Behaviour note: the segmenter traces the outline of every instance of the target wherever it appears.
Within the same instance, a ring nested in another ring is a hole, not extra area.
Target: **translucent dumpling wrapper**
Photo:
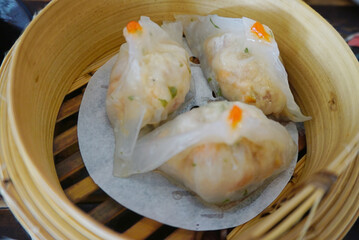
[[[187,52],[178,41],[178,34],[167,32],[147,17],[142,17],[138,22],[132,21],[124,28],[123,33],[127,42],[121,46],[118,59],[112,70],[111,77],[106,102],[107,113],[114,130],[116,141],[116,147],[114,165],[114,175],[125,175],[127,163],[130,158],[139,135],[140,130],[145,126],[151,124],[157,124],[166,119],[168,115],[176,110],[184,101],[186,95],[189,90],[191,77],[188,56]],[[171,23],[177,30],[182,36],[182,27],[180,23]]]
[[[219,100],[217,98],[213,97],[212,92],[205,77],[204,78],[203,72],[199,64],[190,61],[191,77],[191,82],[190,89],[186,96],[185,101],[178,109],[169,116],[167,120],[173,119],[176,116],[180,114],[188,111],[194,107],[196,107],[204,105],[211,101]],[[176,40],[179,44],[185,48],[189,55],[189,56],[193,56],[193,54],[187,43],[186,39],[183,36],[183,30],[182,23],[178,22],[168,22],[164,21],[161,27],[171,36],[171,38]]]
[[[138,140],[132,158],[127,167],[128,175],[147,172],[158,168],[163,173],[197,194],[206,202],[218,204],[239,200],[257,188],[265,179],[278,173],[286,168],[296,153],[297,146],[285,128],[280,124],[267,118],[260,110],[253,106],[239,102],[213,102],[180,115],[164,124]]]
[[[272,31],[267,26],[248,18],[227,18],[214,15],[206,16],[180,15],[175,18],[182,23],[184,27],[184,31],[188,44],[192,51],[200,60],[201,66],[208,81],[217,96],[222,96],[231,101],[239,101],[254,105],[259,108],[267,115],[271,115],[280,120],[289,120],[297,122],[311,119],[303,115],[295,101],[289,87],[287,74],[280,58],[279,50]]]

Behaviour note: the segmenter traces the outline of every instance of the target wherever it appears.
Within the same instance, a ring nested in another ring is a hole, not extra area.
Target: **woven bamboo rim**
[[[173,13],[194,13],[201,14],[216,13],[226,16],[249,16],[270,25],[275,32],[296,98],[306,113],[313,116],[314,120],[306,124],[308,153],[297,166],[295,182],[289,183],[281,195],[265,212],[267,216],[257,217],[246,224],[237,227],[228,235],[228,239],[263,239],[286,238],[330,239],[343,237],[358,216],[359,210],[358,194],[359,190],[358,132],[359,127],[356,123],[359,114],[357,108],[359,84],[357,80],[359,73],[358,63],[346,44],[330,25],[301,1],[224,1],[218,2],[196,1],[157,1],[155,5],[150,1],[107,1],[100,4],[97,0],[59,1],[54,0],[35,19],[6,57],[0,71],[1,90],[0,125],[1,193],[16,216],[34,239],[126,239],[126,235],[117,233],[99,223],[77,208],[64,194],[55,171],[52,148],[53,131],[58,111],[65,95],[85,84],[88,79],[87,74],[94,71],[107,59],[117,51],[123,39],[120,32],[127,21],[136,19],[141,15],[147,15],[156,20],[170,19]],[[316,42],[325,39],[320,48]]]

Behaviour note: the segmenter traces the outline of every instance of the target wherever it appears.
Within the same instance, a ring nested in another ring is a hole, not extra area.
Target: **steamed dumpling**
[[[207,202],[218,204],[231,202],[245,197],[259,186],[267,178],[278,173],[289,165],[289,161],[293,159],[292,153],[295,153],[295,148],[290,143],[288,150],[284,144],[273,140],[269,140],[258,143],[253,142],[244,138],[232,145],[228,145],[224,143],[206,143],[189,149],[177,155],[161,166],[159,170],[194,192]]]
[[[123,164],[123,159],[127,159],[131,156],[141,128],[149,124],[156,124],[167,118],[168,114],[174,111],[182,104],[189,89],[191,76],[189,66],[189,58],[185,49],[163,29],[153,22],[147,17],[141,17],[139,22],[133,21],[129,23],[123,32],[127,42],[121,46],[118,59],[112,71],[106,102],[108,116],[114,129],[116,141],[115,164]],[[178,22],[176,26],[182,33],[182,28]]]
[[[203,70],[207,78],[209,83],[217,95],[222,95],[227,99],[231,101],[239,101],[254,105],[259,108],[267,115],[272,115],[276,118],[282,120],[303,121],[311,119],[304,116],[295,102],[289,87],[287,74],[281,61],[279,55],[279,50],[271,30],[266,26],[247,18],[226,18],[213,15],[204,17],[198,16],[179,16],[176,18],[184,24],[184,32],[189,45],[194,54],[200,59]]]
[[[246,194],[253,190],[267,178],[280,172],[286,168],[295,155],[297,147],[286,129],[280,124],[267,118],[260,110],[253,106],[239,102],[213,102],[206,105],[189,111],[164,124],[142,138],[137,142],[132,161],[124,168],[117,170],[124,176],[151,171],[157,168],[170,177],[199,195],[205,201],[211,203],[221,203],[227,200],[231,201],[240,199]]]

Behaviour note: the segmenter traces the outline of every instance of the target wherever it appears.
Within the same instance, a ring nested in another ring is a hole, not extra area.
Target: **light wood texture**
[[[54,140],[53,150],[54,154],[55,155],[62,151],[73,144],[77,142],[78,137],[77,136],[77,126],[75,126],[67,130],[61,134],[57,136]]]
[[[160,227],[162,226],[162,224],[158,222],[151,219],[145,218],[143,218],[124,233],[125,235],[131,239],[139,240],[140,239],[144,239],[151,235],[154,232]]]
[[[343,40],[333,28],[312,10],[300,1],[257,0],[187,1],[138,1],[110,0],[99,4],[97,0],[63,0],[52,2],[32,23],[25,31],[16,47],[9,69],[1,68],[1,81],[9,84],[7,89],[1,85],[2,96],[6,96],[6,100],[1,100],[1,124],[0,139],[2,154],[0,160],[6,164],[8,176],[12,181],[19,197],[25,203],[16,215],[35,216],[31,218],[24,218],[22,222],[29,232],[35,231],[29,226],[35,221],[42,230],[55,238],[70,239],[126,239],[126,235],[120,234],[113,231],[96,221],[73,204],[97,189],[91,180],[87,178],[65,190],[73,202],[69,200],[62,189],[57,176],[53,159],[53,150],[57,153],[76,142],[75,129],[58,136],[53,142],[53,133],[59,109],[66,94],[85,84],[102,59],[107,59],[115,53],[123,41],[122,29],[129,20],[135,20],[141,15],[147,15],[156,21],[172,19],[174,14],[187,13],[207,14],[212,13],[234,17],[248,16],[269,25],[275,33],[284,63],[290,77],[290,83],[297,101],[306,114],[314,118],[306,123],[308,152],[302,173],[297,179],[297,184],[305,183],[317,172],[328,167],[359,131],[357,103],[359,99],[358,64],[355,58]],[[344,216],[354,216],[358,205],[350,199],[357,198],[359,185],[357,179],[358,164],[350,160],[347,165],[356,169],[344,168],[340,160],[339,165],[344,177],[338,179],[336,184],[317,207],[314,216],[323,213],[329,208],[333,210],[319,219],[315,217],[309,222],[314,224],[317,232],[316,238],[336,238],[352,223],[352,218]],[[301,207],[293,218],[283,221],[279,228],[272,233],[277,236],[303,214],[305,210],[315,206],[322,195],[315,190],[306,192],[283,202],[279,210],[275,209],[256,223],[262,230],[269,227],[271,218],[278,221],[293,203]],[[299,237],[305,223],[301,222],[298,226],[285,233],[294,238]],[[142,220],[150,223],[142,226],[147,235],[159,226],[148,220]],[[292,184],[283,197],[289,197],[293,188]],[[347,207],[342,207],[345,203],[353,207],[351,215]],[[246,230],[235,235],[238,239]],[[342,192],[345,198],[338,198]],[[307,204],[301,206],[300,201]]]
[[[74,222],[74,220],[63,215],[63,207],[56,205],[51,205],[51,200],[47,194],[40,193],[40,184],[35,184],[31,177],[29,168],[25,165],[19,163],[21,158],[15,143],[9,127],[8,112],[7,92],[6,92],[8,81],[6,77],[9,72],[10,63],[13,56],[13,50],[10,50],[3,63],[0,69],[0,95],[6,98],[0,100],[0,129],[1,127],[0,136],[1,140],[0,151],[0,163],[2,167],[0,177],[0,187],[2,191],[2,195],[10,208],[17,219],[27,231],[33,239],[101,239],[96,237],[88,230],[84,232],[82,229],[87,229],[79,222]],[[78,217],[89,217],[73,205],[64,194],[64,196],[61,201],[66,205],[67,211],[71,211]],[[113,235],[117,236],[119,235],[106,228],[99,234],[106,239],[112,239]],[[86,220],[94,228],[99,228],[104,227],[91,219]],[[47,184],[53,184],[49,178]],[[49,174],[54,174],[50,170]]]
[[[78,202],[97,190],[99,188],[98,187],[93,181],[91,178],[92,177],[86,177],[86,178],[68,188],[68,189],[65,190],[65,194],[67,195],[69,199],[75,203]]]
[[[67,158],[56,165],[57,174],[60,181],[64,180],[65,179],[70,176],[84,167],[84,165],[80,152],[76,152],[76,153]]]
[[[80,106],[83,95],[84,94],[80,94],[66,101],[61,107],[58,114],[56,122],[59,122],[69,116],[79,111]]]
[[[109,199],[105,201],[99,205],[94,209],[89,212],[90,216],[102,223],[106,223],[108,222],[120,214],[125,210],[125,208],[112,199],[109,198]]]
[[[118,52],[113,50],[100,57],[86,68],[80,75],[80,77],[76,78],[72,84],[69,90],[69,94],[70,93],[79,88],[85,85],[90,79],[97,69],[103,65],[112,57]]]
[[[178,229],[171,234],[171,235],[166,238],[166,240],[194,240],[197,233],[198,236],[198,232],[182,229]]]

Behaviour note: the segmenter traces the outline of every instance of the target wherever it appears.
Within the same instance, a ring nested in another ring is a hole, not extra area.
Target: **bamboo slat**
[[[341,193],[334,197],[342,198],[342,200],[334,200],[337,206],[335,207],[328,207],[324,215],[328,217],[332,213],[331,223],[319,217],[320,211],[316,211],[319,206],[320,201],[329,189],[324,184],[330,184],[329,187],[331,187],[332,182],[316,182],[314,177],[313,181],[309,181],[306,186],[297,193],[294,198],[289,201],[284,207],[278,209],[261,222],[261,224],[252,224],[251,228],[242,234],[237,230],[231,234],[230,233],[229,239],[239,239],[237,238],[246,239],[258,238],[263,239],[278,239],[284,233],[296,224],[295,228],[285,237],[302,239],[306,235],[313,234],[313,227],[309,233],[306,232],[315,221],[321,221],[315,225],[318,228],[320,224],[333,230],[343,221],[346,216],[350,215],[349,210],[357,200],[354,198],[348,199],[349,195],[355,195],[358,193],[358,189],[352,186],[353,182],[356,182],[356,178],[344,179],[345,175],[352,176],[352,171],[356,171],[353,176],[358,175],[359,170],[356,166],[351,168],[347,168],[346,174],[341,176],[343,181],[338,180],[337,183],[342,183],[348,187],[339,187],[339,189],[344,189]],[[303,217],[310,208],[314,208],[317,216],[316,215],[317,220],[312,220],[315,218],[314,213],[309,215],[305,221],[299,226],[297,223],[304,218]],[[327,238],[335,236],[334,232],[330,234],[327,232],[321,235],[327,236]],[[341,214],[334,214],[338,212],[339,207],[341,211]],[[336,234],[339,235],[341,231],[337,231]],[[354,161],[352,165],[358,164]],[[344,198],[349,200],[345,201],[344,202]]]
[[[65,159],[56,165],[56,169],[59,180],[61,181],[65,179],[78,171],[84,167],[84,165],[80,152],[76,152],[76,153]]]
[[[327,239],[342,239],[338,236],[340,236],[344,230],[339,231],[339,228],[337,229],[331,227],[332,224],[338,223],[340,224],[341,222],[337,220],[337,216],[338,212],[343,212],[341,208],[346,207],[353,209],[357,209],[359,204],[355,199],[358,199],[355,197],[351,197],[354,201],[354,205],[349,205],[344,199],[348,198],[343,187],[340,185],[349,185],[348,188],[354,190],[359,191],[359,182],[356,182],[356,186],[353,186],[349,181],[353,175],[352,169],[356,167],[349,167],[346,172],[340,176],[330,191],[324,198],[316,212],[315,218],[314,218],[310,227],[309,227],[305,237],[307,239],[316,239],[320,238]],[[296,239],[299,235],[303,228],[304,222],[302,221],[293,228],[292,230],[279,239]],[[352,215],[355,215],[355,211],[347,213],[346,217],[347,217],[346,221],[351,218]],[[330,196],[333,192],[338,193],[334,196]],[[356,196],[354,192],[352,196]],[[327,229],[333,229],[330,231]]]
[[[58,116],[56,122],[59,122],[64,119],[79,111],[79,109],[83,95],[84,94],[80,94],[64,102],[59,111]]]
[[[142,218],[142,219],[126,231],[124,234],[131,239],[136,239],[134,240],[140,239],[144,239],[151,235],[153,233],[162,226],[162,224],[158,222],[151,219],[146,218]]]
[[[336,236],[340,234],[339,228],[342,228],[342,222],[350,220],[352,216],[356,214],[356,211],[353,209],[357,209],[359,205],[358,201],[358,197],[359,191],[359,158],[349,166],[345,174],[343,174],[341,179],[338,179],[337,184],[338,194],[331,197],[328,205],[324,205],[325,209],[321,210],[317,215],[314,226],[315,225],[318,229],[326,227],[328,230],[322,233],[323,237],[329,238],[332,236]],[[354,179],[353,176],[358,176]],[[324,222],[323,219],[327,219]]]
[[[57,136],[54,140],[53,150],[54,154],[55,155],[59,153],[68,147],[77,142],[78,138],[77,133],[77,126],[74,126]]]
[[[166,240],[191,240],[195,239],[196,233],[198,236],[198,232],[182,229],[176,229],[171,235],[166,238]]]
[[[65,193],[68,197],[70,199],[75,203],[76,203],[88,196],[94,192],[98,189],[98,187],[89,176],[79,182],[66,189],[65,188]]]
[[[109,198],[94,209],[89,212],[90,216],[102,223],[107,223],[120,214],[126,209],[111,198]]]

